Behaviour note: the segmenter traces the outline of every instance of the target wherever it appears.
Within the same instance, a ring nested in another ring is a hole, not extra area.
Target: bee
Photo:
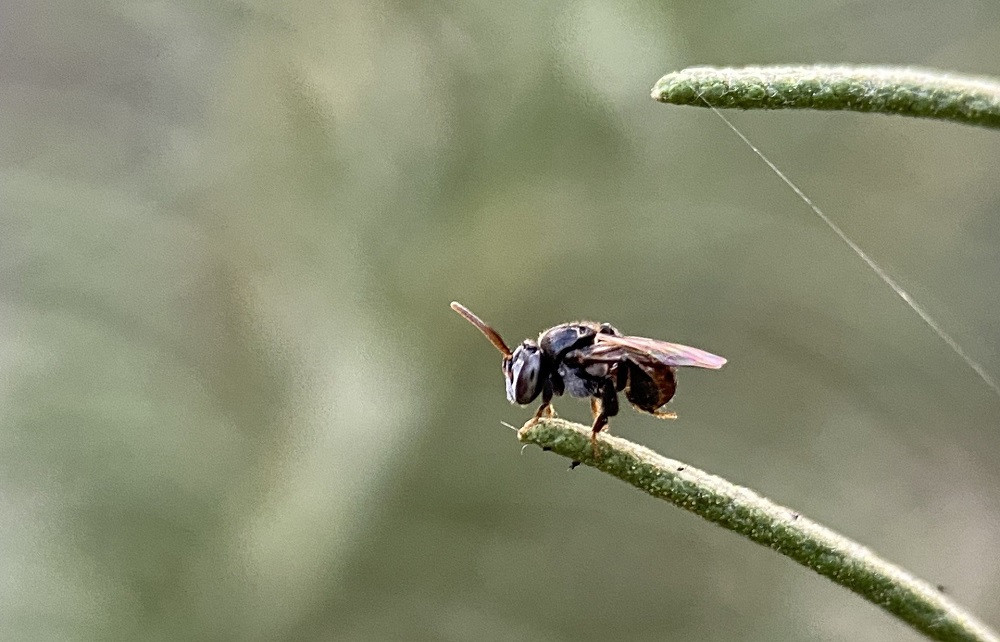
[[[552,398],[567,393],[573,397],[590,398],[593,418],[591,441],[594,453],[597,458],[597,436],[619,411],[618,393],[623,391],[629,403],[638,410],[662,419],[675,419],[676,414],[664,408],[676,392],[676,368],[694,367],[718,370],[728,361],[724,358],[696,348],[637,336],[625,336],[610,324],[587,321],[564,323],[543,331],[536,340],[526,339],[512,352],[498,332],[460,303],[452,302],[450,307],[481,331],[502,354],[502,369],[506,382],[506,396],[510,403],[525,406],[541,396],[541,403],[533,419],[554,416]]]

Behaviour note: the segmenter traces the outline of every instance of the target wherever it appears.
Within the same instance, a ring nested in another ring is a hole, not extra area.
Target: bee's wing
[[[619,350],[638,360],[653,359],[666,365],[682,367],[686,366],[713,369],[719,369],[727,362],[725,358],[696,348],[637,336],[619,336],[601,333],[597,335],[595,347],[598,353],[604,352],[609,355]]]

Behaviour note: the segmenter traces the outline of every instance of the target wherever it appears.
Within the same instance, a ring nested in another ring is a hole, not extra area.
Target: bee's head
[[[511,356],[503,358],[502,367],[506,380],[506,393],[508,400],[512,403],[522,405],[528,404],[541,393],[545,380],[545,374],[543,364],[543,354],[537,343],[531,340],[526,340],[516,348]]]

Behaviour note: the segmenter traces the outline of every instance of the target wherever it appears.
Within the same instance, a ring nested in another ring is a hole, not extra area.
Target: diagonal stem
[[[781,553],[878,605],[933,639],[999,642],[998,636],[932,586],[879,557],[865,547],[787,508],[774,503],[752,491],[618,437],[602,434],[599,441],[600,458],[595,458],[591,448],[590,427],[557,419],[544,418],[527,422],[517,433],[520,441],[537,445],[610,474],[654,496],[665,500]]]

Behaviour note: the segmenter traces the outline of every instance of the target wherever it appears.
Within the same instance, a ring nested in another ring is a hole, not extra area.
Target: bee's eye
[[[542,355],[537,346],[526,343],[518,348],[514,353],[505,373],[506,377],[507,397],[512,403],[523,404],[529,403],[540,394],[543,383],[542,370]]]

